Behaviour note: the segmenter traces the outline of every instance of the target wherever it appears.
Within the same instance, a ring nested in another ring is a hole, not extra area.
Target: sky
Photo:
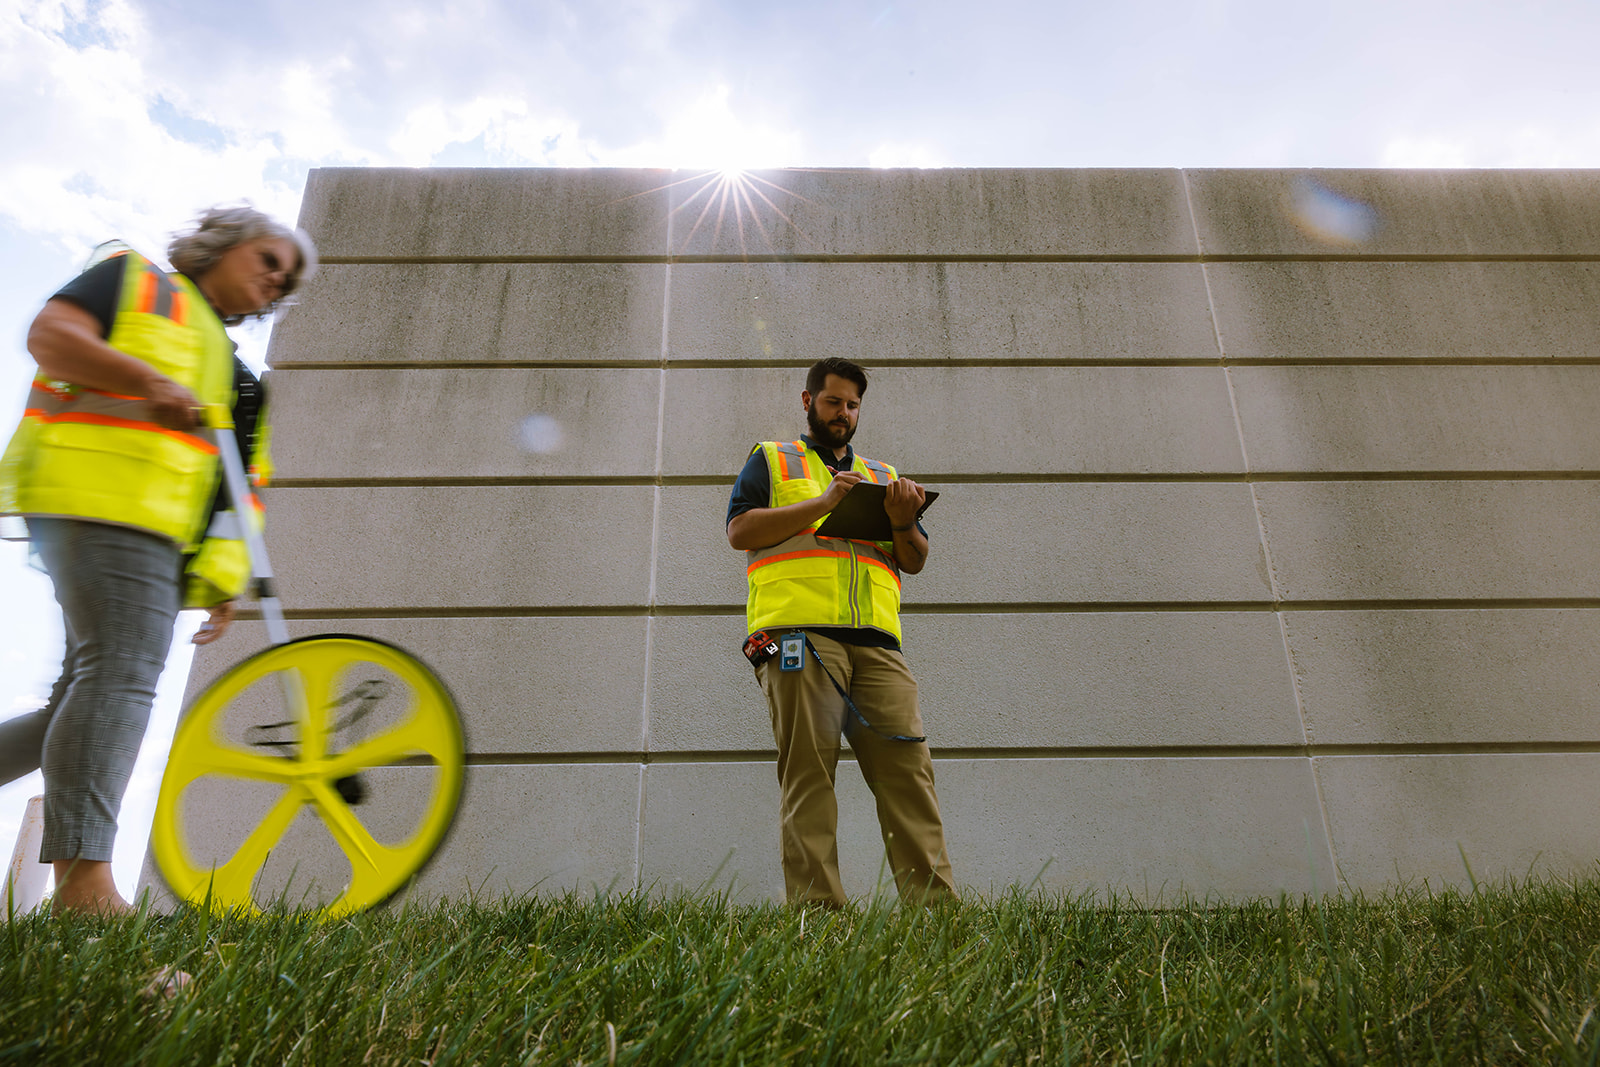
[[[820,0],[517,0],[458,2],[258,0],[250,6],[183,0],[0,0],[0,321],[0,438],[17,422],[33,365],[24,345],[28,324],[46,298],[77,271],[95,244],[118,237],[159,259],[169,238],[207,205],[244,201],[293,222],[309,169],[320,166],[999,167],[1600,167],[1600,80],[1592,75],[1600,7],[1591,0],[1347,0],[1338,4],[1269,0],[985,0],[981,3]],[[0,718],[41,705],[60,661],[60,624],[47,577],[27,567],[23,546],[0,542]],[[124,813],[113,869],[125,894],[134,887],[198,619],[184,617]],[[37,774],[0,788],[0,849],[13,842],[26,798],[42,788]],[[263,367],[270,322],[236,332],[246,360]]]

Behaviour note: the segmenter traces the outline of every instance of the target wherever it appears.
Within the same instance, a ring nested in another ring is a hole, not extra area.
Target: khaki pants
[[[807,648],[801,671],[782,672],[775,656],[755,671],[768,702],[778,754],[781,859],[790,903],[820,902],[844,907],[848,902],[840,881],[836,841],[837,807],[834,786],[842,732],[855,752],[865,780],[874,795],[888,858],[902,900],[918,901],[955,895],[935,789],[932,765],[927,744],[890,740],[860,724]],[[806,639],[869,722],[884,734],[922,736],[916,685],[899,651],[850,645],[809,634]]]

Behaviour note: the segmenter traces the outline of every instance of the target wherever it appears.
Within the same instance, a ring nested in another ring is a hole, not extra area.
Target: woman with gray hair
[[[219,480],[216,444],[198,431],[206,404],[232,407],[241,450],[256,471],[266,471],[261,385],[236,356],[224,327],[275,310],[316,269],[311,239],[249,207],[212,208],[169,245],[170,273],[120,243],[104,247],[90,267],[52,296],[30,326],[27,344],[39,367],[22,421],[0,461],[0,516],[21,516],[63,612],[67,644],[62,671],[44,708],[0,723],[0,785],[43,767],[45,827],[40,859],[55,867],[54,910],[111,914],[131,910],[116,889],[110,869],[116,822],[181,607],[209,607],[211,616],[194,640],[203,645],[223,635],[249,573],[242,547],[215,518]]]

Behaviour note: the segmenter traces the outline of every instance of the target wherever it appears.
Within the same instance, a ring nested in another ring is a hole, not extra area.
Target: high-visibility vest
[[[252,571],[237,513],[231,509],[217,513],[196,553],[188,561],[185,568],[184,608],[211,607],[238,596],[248,584]],[[258,534],[262,526],[262,507],[258,497],[252,493],[247,516]]]
[[[35,378],[22,421],[0,460],[0,514],[75,518],[135,527],[167,537],[189,552],[202,540],[219,474],[216,445],[198,434],[167,429],[150,420],[145,400],[53,380],[41,371]],[[167,274],[139,254],[125,249],[114,254],[128,257],[108,345],[150,364],[191,391],[201,403],[233,403],[233,348],[222,323],[193,282],[180,274]]]
[[[774,546],[747,552],[747,632],[776,628],[815,626],[877,629],[901,640],[899,613],[902,581],[891,543],[819,537],[814,532],[825,516],[812,526]],[[781,507],[822,496],[834,478],[821,456],[802,442],[763,442],[751,450],[764,452],[771,482],[770,507]],[[897,477],[894,467],[856,455],[853,469],[868,480],[885,485]]]

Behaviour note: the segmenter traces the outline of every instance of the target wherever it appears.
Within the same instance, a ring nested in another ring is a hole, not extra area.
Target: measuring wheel
[[[440,680],[421,662],[399,648],[370,638],[323,634],[270,647],[233,667],[195,700],[177,729],[160,791],[151,838],[155,859],[174,893],[191,902],[253,912],[270,903],[320,907],[330,918],[372,907],[401,889],[438,848],[455,815],[463,783],[463,735],[454,702]]]

